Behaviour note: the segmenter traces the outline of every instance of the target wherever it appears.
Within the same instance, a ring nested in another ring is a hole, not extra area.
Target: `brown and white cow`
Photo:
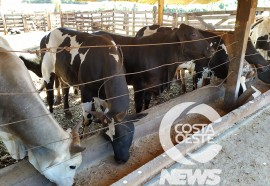
[[[212,55],[213,51],[208,42],[204,40],[204,37],[194,28],[184,24],[181,24],[179,28],[167,34],[163,33],[155,33],[149,36],[139,38],[137,37],[127,37],[105,32],[97,32],[93,34],[109,34],[118,45],[140,45],[138,46],[125,46],[121,47],[123,54],[125,68],[127,73],[133,73],[126,76],[128,84],[133,85],[135,93],[134,95],[136,111],[137,113],[141,111],[143,107],[143,100],[145,100],[144,109],[148,109],[152,94],[157,95],[159,94],[169,86],[169,82],[173,79],[176,69],[179,64],[178,62],[204,57],[209,57]],[[164,43],[175,43],[167,45]],[[148,44],[155,44],[153,45],[146,45]],[[147,91],[143,90],[147,88]],[[143,73],[139,72],[143,71]],[[146,46],[139,46],[144,45]]]
[[[28,156],[29,162],[42,174],[50,180],[58,185],[67,186],[73,184],[73,179],[75,175],[76,169],[80,166],[82,159],[81,151],[85,150],[80,145],[80,140],[77,131],[77,129],[71,132],[64,131],[50,113],[37,93],[27,69],[19,58],[14,54],[7,52],[12,50],[5,39],[0,37],[0,85],[0,139],[2,140],[11,156],[16,159],[22,159],[26,156]]]

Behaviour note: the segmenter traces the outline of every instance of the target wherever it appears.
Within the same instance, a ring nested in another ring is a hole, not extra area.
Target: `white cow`
[[[0,111],[0,138],[4,143],[8,151],[12,157],[18,160],[23,158],[27,155],[30,162],[38,171],[50,180],[58,185],[67,186],[73,184],[73,180],[76,170],[80,165],[82,160],[81,152],[85,149],[80,146],[79,137],[77,131],[78,127],[74,130],[70,132],[63,130],[47,109],[36,90],[27,69],[19,58],[14,54],[8,52],[11,48],[6,40],[0,37]]]

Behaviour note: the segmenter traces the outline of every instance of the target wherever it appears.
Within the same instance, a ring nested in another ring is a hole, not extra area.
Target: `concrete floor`
[[[219,169],[223,172],[219,173],[220,181],[217,185],[225,185],[250,186],[248,185],[265,186],[270,185],[270,144],[270,104],[267,107],[244,119],[239,122],[232,128],[218,137],[214,142],[222,146],[222,149],[216,157],[209,162],[205,163],[196,163],[196,165],[182,165],[178,163],[175,164],[166,170],[172,175],[171,171],[187,169],[190,169],[194,172],[197,168],[203,171],[207,169]],[[149,186],[162,185],[168,185],[170,183],[160,184],[160,175],[159,175],[149,181],[145,185]],[[198,150],[199,153],[205,151],[210,147],[207,144],[206,146]],[[183,185],[187,185],[187,179],[180,178],[182,181]],[[208,185],[204,183],[201,184],[196,181],[194,185]]]

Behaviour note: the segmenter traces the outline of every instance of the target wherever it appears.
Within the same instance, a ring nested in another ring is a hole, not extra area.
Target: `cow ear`
[[[85,150],[86,148],[79,145],[72,145],[70,149],[70,153],[73,154],[79,153]]]
[[[90,114],[91,114],[95,117],[102,121],[103,121],[104,117],[104,114],[101,112],[91,111]]]
[[[127,114],[127,112],[120,112],[122,113],[118,113],[115,117],[117,122],[122,122],[125,118]]]
[[[102,106],[105,110],[108,109],[108,103],[106,101],[96,97],[94,97],[94,101],[95,103],[98,107]]]

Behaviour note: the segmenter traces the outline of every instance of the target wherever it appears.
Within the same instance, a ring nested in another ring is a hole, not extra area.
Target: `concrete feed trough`
[[[164,151],[160,150],[151,149],[151,144],[147,146],[146,142],[155,143],[159,146],[159,141],[157,137],[149,138],[147,142],[141,140],[144,138],[158,132],[161,120],[166,113],[175,105],[185,102],[191,102],[211,104],[224,97],[224,87],[204,87],[171,100],[167,102],[151,108],[146,111],[148,114],[146,117],[135,123],[135,131],[134,142],[131,151],[131,158],[125,165],[117,165],[113,159],[113,152],[110,143],[109,143],[103,139],[102,135],[98,134],[84,140],[83,143],[87,150],[83,153],[83,162],[78,172],[75,182],[78,185],[109,185],[114,183],[114,185],[123,185],[123,183],[129,183],[132,185],[136,185],[144,183],[150,178],[158,174],[162,168],[170,166],[174,163],[171,159],[163,159],[159,156]],[[0,185],[54,185],[41,175],[25,160],[18,163],[2,169],[0,171]],[[220,123],[215,123],[215,130],[217,135],[223,132],[237,121],[270,103],[270,92],[268,91],[254,100],[252,103],[250,102],[227,115],[224,111],[220,110],[221,115],[225,115]],[[198,148],[200,146],[192,145],[188,147],[180,147],[182,151],[180,152],[188,152]],[[138,176],[138,170],[149,173]],[[147,151],[143,151],[142,147]],[[145,152],[149,152],[148,156]]]

